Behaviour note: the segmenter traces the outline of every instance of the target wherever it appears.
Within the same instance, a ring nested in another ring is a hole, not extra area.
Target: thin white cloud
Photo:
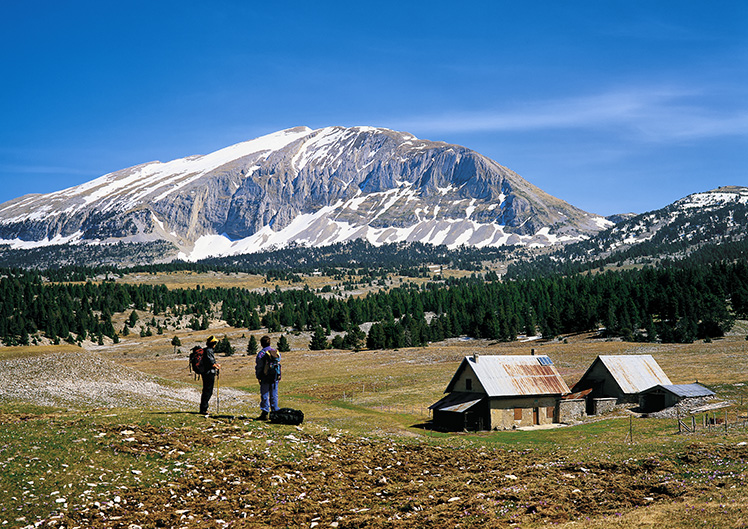
[[[597,95],[525,103],[512,109],[494,109],[483,112],[457,112],[405,120],[400,126],[405,130],[433,133],[456,132],[504,132],[561,129],[614,129],[638,136],[649,141],[668,141],[689,138],[702,138],[748,134],[748,110],[742,109],[729,111],[712,109],[703,103],[705,95],[701,93],[664,89],[645,89],[604,93]]]

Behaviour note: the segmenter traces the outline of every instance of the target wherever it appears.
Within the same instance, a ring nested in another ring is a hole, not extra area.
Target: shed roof
[[[451,392],[463,371],[468,368],[472,370],[489,397],[506,396],[561,395],[569,393],[569,389],[548,356],[542,355],[472,355],[464,358],[445,391],[447,393]]]
[[[466,411],[484,399],[485,395],[481,394],[462,392],[455,392],[447,395],[429,407],[431,409],[443,411],[456,412],[460,413]]]
[[[658,384],[667,385],[673,384],[651,355],[600,355],[590,367],[585,375],[590,372],[598,361],[603,364],[625,394],[636,394]]]
[[[648,393],[659,389],[669,392],[680,398],[715,396],[715,393],[707,388],[697,383],[692,384],[678,385],[666,385],[660,384],[641,392],[644,393]]]

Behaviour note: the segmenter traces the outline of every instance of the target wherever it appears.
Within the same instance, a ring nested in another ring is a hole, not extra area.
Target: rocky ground
[[[732,471],[732,465],[748,461],[748,447],[744,444],[717,448],[694,443],[674,459],[654,457],[620,462],[581,460],[575,456],[539,453],[531,449],[509,450],[487,447],[463,449],[424,442],[355,437],[342,434],[308,433],[302,428],[286,428],[280,437],[277,425],[246,430],[246,424],[217,422],[206,432],[178,433],[133,427],[128,434],[137,439],[138,450],[160,455],[165,468],[178,466],[185,471],[154,486],[119,491],[107,501],[98,501],[68,512],[58,520],[64,527],[103,527],[137,529],[143,527],[327,527],[350,528],[419,527],[523,527],[536,524],[583,523],[591,518],[611,517],[615,520],[626,512],[676,502],[684,509],[697,498],[744,487],[746,476]],[[200,465],[184,465],[163,447],[205,444],[217,455]],[[219,449],[229,443],[244,447],[219,456]],[[136,446],[123,441],[114,447]],[[713,465],[723,465],[723,471],[713,471]]]

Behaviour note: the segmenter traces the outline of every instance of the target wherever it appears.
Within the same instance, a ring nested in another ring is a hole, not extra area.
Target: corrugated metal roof
[[[571,400],[580,399],[585,397],[591,393],[593,388],[589,388],[587,389],[566,395],[562,398],[565,400]]]
[[[486,395],[475,393],[455,392],[447,395],[429,407],[429,409],[434,409],[442,411],[458,412],[464,412],[484,399]]]
[[[568,387],[549,358],[544,355],[480,355],[465,357],[445,392],[450,392],[464,369],[472,369],[482,386],[490,397],[505,396],[562,395],[570,392]]]
[[[601,355],[597,357],[604,365],[616,381],[625,394],[635,394],[659,384],[664,385],[673,385],[670,380],[651,355]]]
[[[678,385],[665,385],[661,384],[647,390],[644,393],[661,388],[672,393],[677,396],[682,398],[693,397],[701,397],[714,396],[715,393],[702,385],[695,383],[694,384]]]

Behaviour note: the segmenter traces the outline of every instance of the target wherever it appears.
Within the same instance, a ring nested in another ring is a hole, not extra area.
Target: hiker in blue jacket
[[[270,337],[266,335],[261,338],[260,343],[263,348],[258,353],[256,357],[256,364],[255,368],[256,376],[260,385],[260,403],[261,413],[257,420],[267,420],[269,412],[278,410],[278,386],[281,378],[280,365],[280,353],[275,349],[270,346]]]
[[[206,366],[201,376],[203,384],[200,405],[200,414],[204,415],[208,414],[209,401],[213,393],[215,378],[221,366],[215,362],[214,349],[218,342],[212,334],[207,340],[202,365]]]

